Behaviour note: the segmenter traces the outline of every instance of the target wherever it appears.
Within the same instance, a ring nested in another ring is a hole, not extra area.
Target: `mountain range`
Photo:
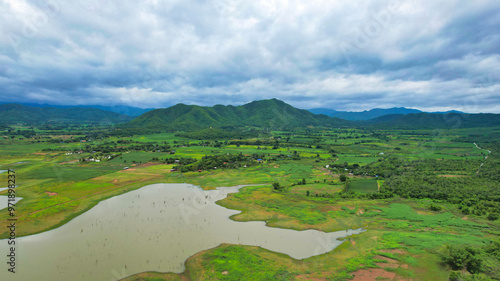
[[[382,116],[387,115],[398,114],[403,115],[415,113],[423,113],[425,112],[416,109],[412,109],[401,107],[396,107],[392,108],[384,109],[377,108],[363,111],[359,112],[345,111],[338,111],[333,109],[321,108],[309,109],[309,111],[315,114],[322,114],[326,115],[330,117],[335,117],[347,120],[368,120]],[[445,112],[432,112],[437,114],[458,113],[464,113],[457,111],[449,111]]]
[[[138,131],[146,132],[161,131],[195,131],[215,127],[239,127],[246,126],[279,129],[313,126],[332,127],[376,127],[414,129],[466,128],[475,127],[487,127],[500,126],[500,114],[469,114],[457,112],[427,113],[412,109],[403,108],[377,109],[361,112],[344,112],[343,117],[357,120],[347,120],[336,117],[330,117],[325,114],[336,114],[340,112],[326,109],[316,109],[311,111],[324,114],[316,114],[307,110],[299,109],[277,99],[254,101],[240,106],[224,105],[216,105],[212,107],[192,105],[179,104],[166,108],[150,110],[135,118],[124,114],[93,108],[78,107],[74,108],[38,106],[34,107],[18,104],[0,104],[0,124],[6,124],[21,123],[32,124],[48,122],[95,123],[117,124],[117,129],[127,129],[131,132]],[[384,114],[394,112],[398,114]],[[377,116],[370,119],[365,119],[373,116]]]
[[[401,114],[384,115],[370,120],[362,121],[363,124],[381,127],[387,127],[405,129],[453,129],[462,128],[489,127],[500,126],[500,114],[492,114],[488,113],[478,114],[452,113],[423,113],[409,114],[405,115]]]
[[[350,121],[343,120],[338,118],[332,118],[325,115],[317,115],[305,110],[295,108],[285,102],[275,99],[255,101],[240,106],[224,105],[216,105],[212,107],[208,107],[192,105],[178,104],[169,108],[152,110],[121,126],[123,128],[165,128],[175,130],[195,130],[210,127],[241,126],[250,126],[276,128],[280,128],[304,126],[345,126],[352,125]]]
[[[136,117],[141,115],[155,108],[141,108],[123,105],[114,105],[110,106],[96,105],[51,105],[47,104],[27,103],[15,103],[22,105],[31,107],[44,108],[50,107],[53,108],[61,108],[65,109],[72,108],[88,108],[101,109],[99,110],[114,112],[123,115],[127,115],[131,117]],[[6,102],[2,104],[7,104]]]
[[[0,104],[0,123],[5,124],[22,123],[33,124],[50,122],[77,123],[96,123],[115,124],[130,121],[132,117],[125,115],[93,108],[66,108],[44,107],[34,107],[18,104],[14,104]]]

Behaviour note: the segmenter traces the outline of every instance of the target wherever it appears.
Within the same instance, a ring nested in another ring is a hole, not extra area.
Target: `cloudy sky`
[[[455,109],[467,112],[500,112],[500,0],[456,0],[434,1],[428,0],[370,1],[305,0],[301,1],[267,0],[260,1],[220,0],[207,1],[195,0],[79,0],[1,0],[0,8],[0,102],[23,102],[74,105],[89,104],[116,105],[121,104],[142,107],[164,107],[179,103],[204,105],[225,104],[239,105],[253,100],[277,98],[300,108],[328,108],[357,111],[368,109],[401,106],[430,111]]]

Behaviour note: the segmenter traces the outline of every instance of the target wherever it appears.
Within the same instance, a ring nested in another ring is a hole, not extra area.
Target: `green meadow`
[[[367,231],[344,240],[343,244],[331,252],[299,261],[258,247],[224,244],[197,254],[186,260],[186,271],[182,274],[147,272],[131,276],[124,280],[247,280],[256,277],[261,280],[351,280],[355,275],[377,272],[390,279],[409,280],[448,280],[450,274],[466,280],[498,280],[499,260],[494,248],[500,236],[498,184],[499,139],[479,144],[493,151],[485,162],[486,151],[477,149],[471,140],[479,130],[471,129],[428,131],[344,129],[327,129],[319,128],[306,132],[298,130],[263,132],[261,137],[245,139],[190,139],[173,133],[121,136],[90,131],[86,134],[71,134],[71,130],[52,132],[36,130],[37,136],[29,138],[5,134],[0,140],[0,170],[11,169],[16,170],[17,196],[24,198],[16,206],[18,236],[32,235],[58,227],[93,207],[102,200],[154,183],[191,183],[210,190],[220,186],[251,185],[219,202],[220,206],[243,211],[230,218],[237,221],[264,221],[268,226],[299,230],[314,229],[329,232],[363,227]],[[457,252],[462,253],[467,261],[458,270],[454,263]],[[0,210],[0,222],[5,223],[9,217],[6,210]],[[0,229],[0,238],[8,237],[7,229]],[[185,169],[194,165],[207,168]],[[6,176],[1,175],[5,182],[0,187],[7,186]],[[481,173],[475,173],[484,161]],[[465,184],[468,194],[463,194]]]

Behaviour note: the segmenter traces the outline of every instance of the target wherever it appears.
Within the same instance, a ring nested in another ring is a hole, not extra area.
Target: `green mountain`
[[[363,111],[359,112],[347,111],[337,111],[333,109],[319,108],[309,109],[309,111],[315,114],[322,114],[326,115],[330,117],[335,117],[347,120],[368,120],[372,119],[386,115],[391,115],[395,114],[400,115],[405,115],[415,113],[433,113],[437,114],[458,113],[464,113],[459,111],[437,112],[423,112],[419,110],[401,107],[396,107],[392,108],[384,109],[377,108]]]
[[[316,115],[308,111],[295,108],[277,99],[254,101],[244,105],[238,106],[232,106],[216,105],[212,107],[205,107],[193,105],[178,104],[169,108],[152,110],[140,116],[128,123],[121,125],[122,128],[159,128],[175,130],[189,131],[212,127],[243,126],[269,127],[272,128],[289,128],[303,126],[344,126],[351,125],[351,122],[322,115]]]
[[[461,128],[488,127],[500,126],[500,114],[476,114],[454,113],[441,114],[435,113],[418,113],[414,114],[409,114],[405,115],[399,114],[387,115],[372,119],[364,122],[364,124],[374,125],[379,127],[382,126],[393,128],[412,129],[435,129],[448,128],[446,129]]]
[[[22,123],[33,124],[50,122],[65,123],[100,123],[113,124],[126,122],[132,119],[129,116],[93,108],[65,108],[43,107],[34,107],[17,104],[0,104],[0,124],[7,124]]]
[[[343,111],[337,111],[332,109],[322,108],[318,108],[310,109],[309,111],[315,114],[323,114],[331,117],[335,117],[347,120],[367,120],[390,114],[401,114],[406,115],[404,114],[419,113],[423,111],[414,109],[410,109],[402,107],[396,108],[383,109],[377,108],[363,111],[359,112]]]

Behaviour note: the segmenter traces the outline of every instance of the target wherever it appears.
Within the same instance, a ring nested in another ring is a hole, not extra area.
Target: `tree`
[[[345,182],[347,180],[347,176],[343,174],[342,173],[339,177],[340,181]]]
[[[490,220],[495,221],[493,220],[498,220],[499,218],[499,214],[497,213],[490,213],[487,218]]]
[[[308,189],[306,192],[306,196],[309,196],[310,195],[310,191]]]
[[[302,185],[306,185],[306,181],[304,177],[302,180]]]
[[[283,188],[278,182],[274,182],[272,185],[274,190],[277,191],[282,191],[283,189]]]

